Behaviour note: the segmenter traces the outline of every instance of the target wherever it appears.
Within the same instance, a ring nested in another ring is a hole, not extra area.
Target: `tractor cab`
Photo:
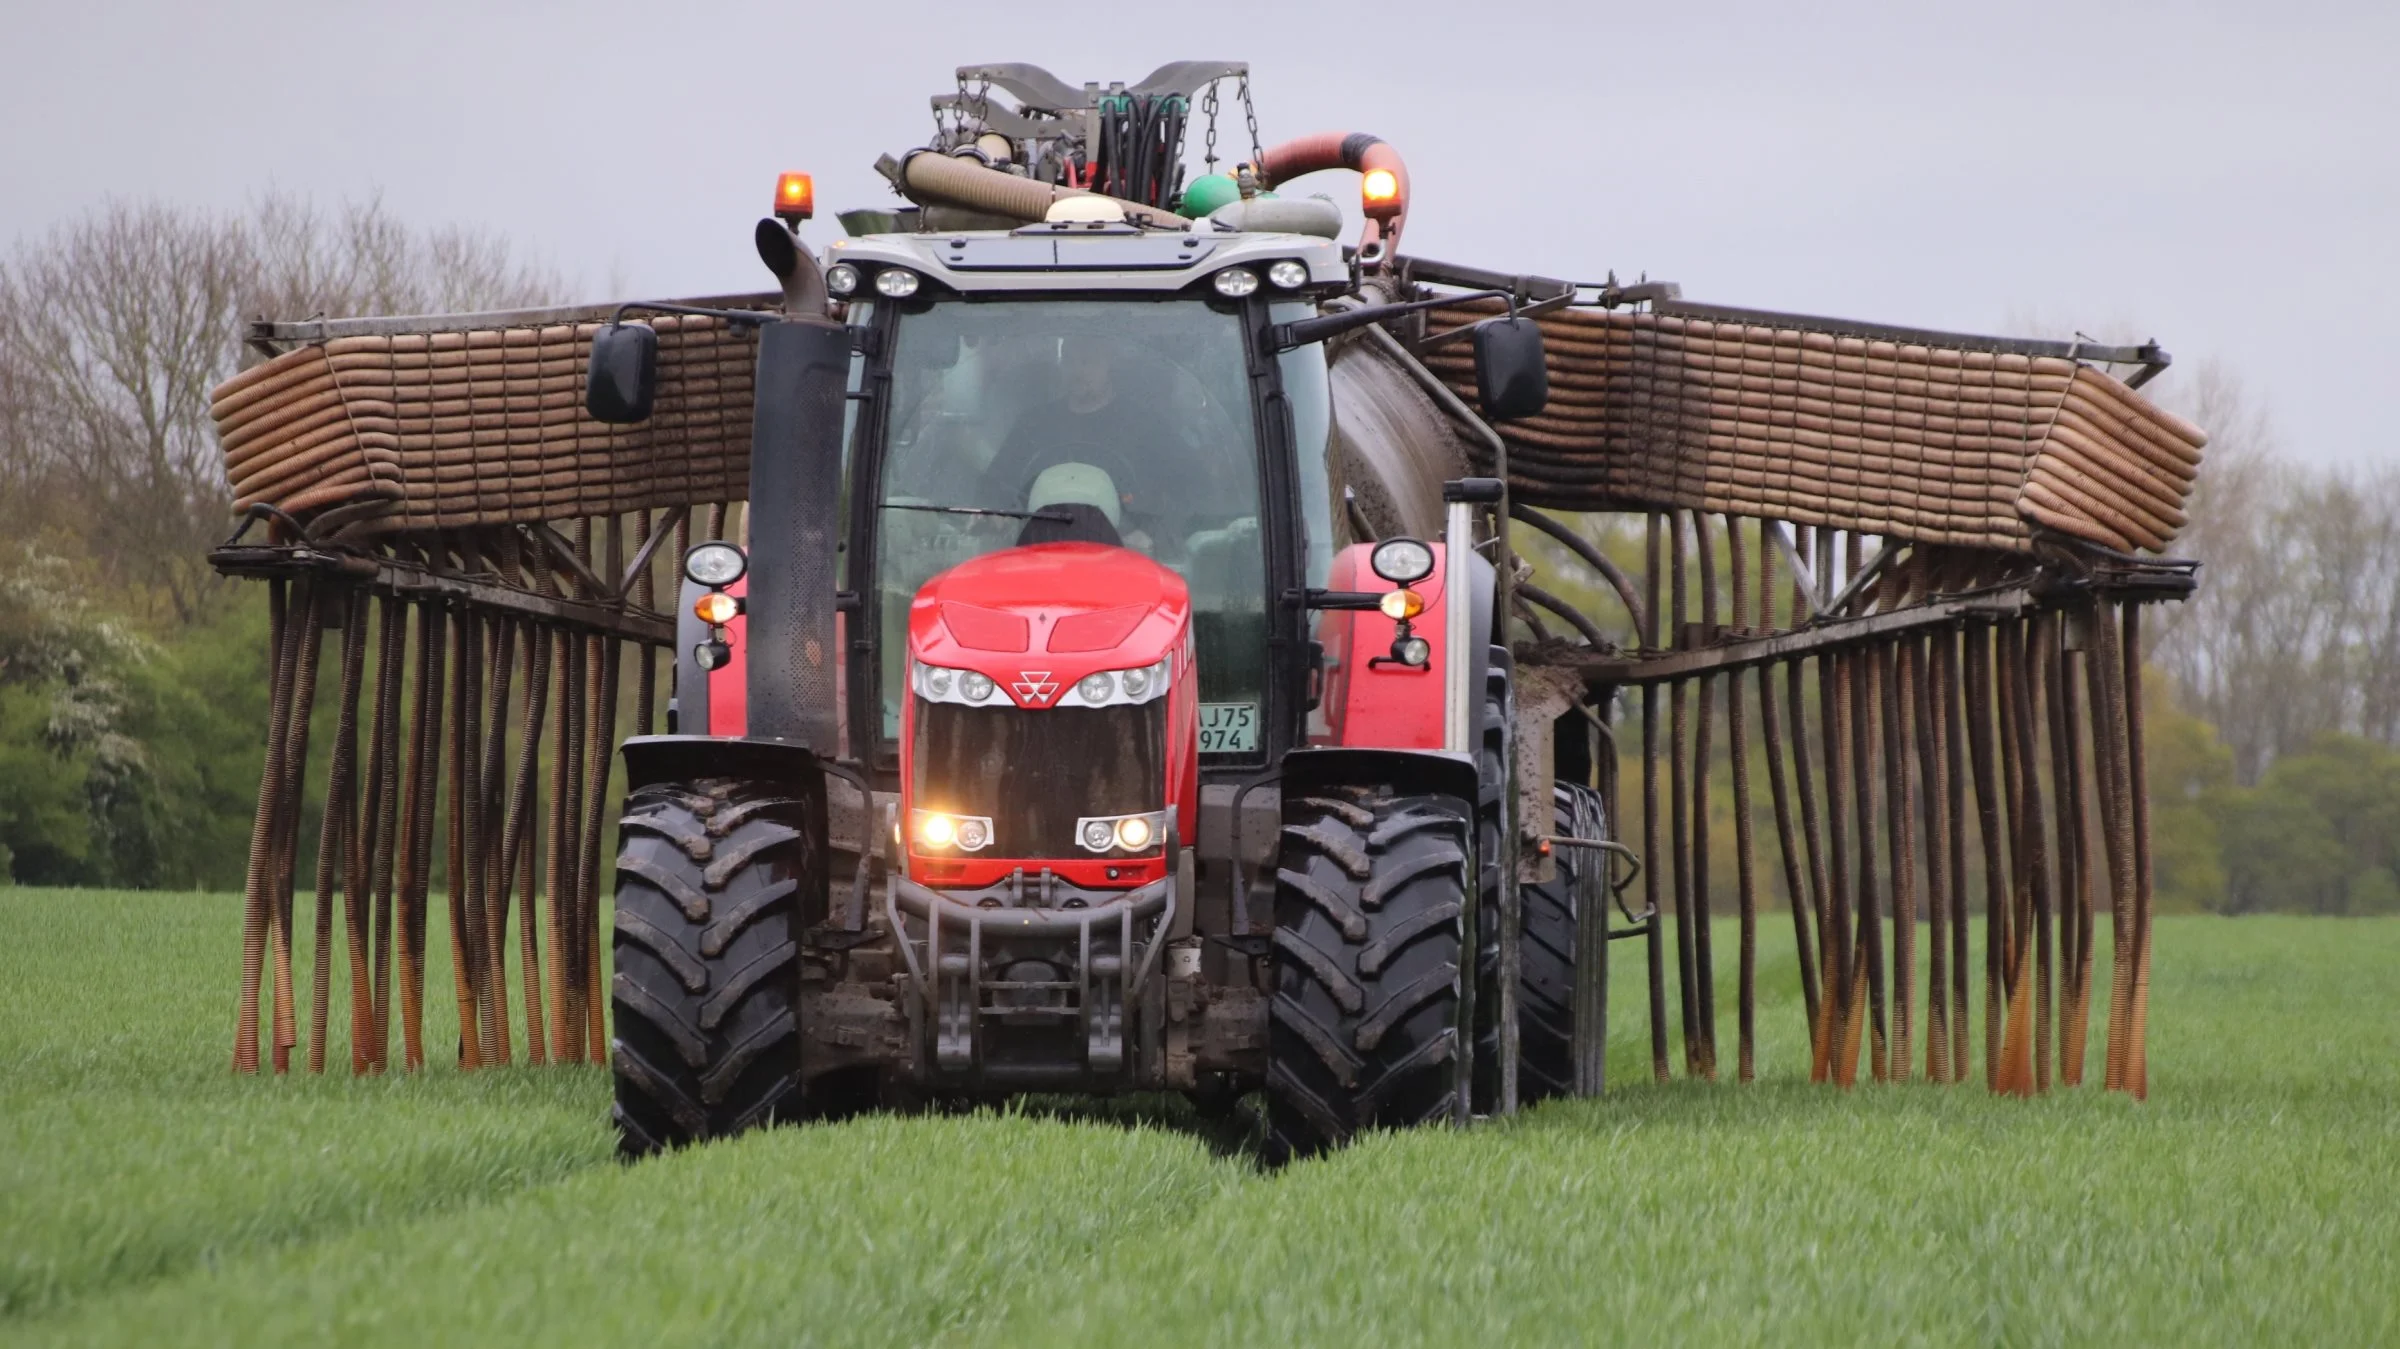
[[[865,596],[874,658],[851,668],[853,726],[872,727],[894,756],[911,689],[907,617],[926,583],[962,563],[1045,537],[1108,543],[1178,577],[1188,592],[1207,762],[1227,766],[1259,762],[1279,739],[1270,722],[1298,723],[1297,668],[1275,668],[1295,628],[1270,597],[1324,580],[1336,540],[1327,458],[1326,358],[1319,345],[1278,353],[1266,349],[1270,326],[1315,313],[1318,298],[1346,288],[1349,270],[1329,238],[1228,232],[1200,223],[1186,233],[1046,226],[945,236],[897,235],[842,241],[828,252],[830,288],[850,294],[849,323],[865,330],[850,445],[851,519],[849,585]]]

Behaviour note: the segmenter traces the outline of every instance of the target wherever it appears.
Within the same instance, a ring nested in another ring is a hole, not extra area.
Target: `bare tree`
[[[202,616],[218,588],[203,554],[225,532],[228,491],[207,410],[209,391],[239,366],[239,325],[244,318],[500,307],[556,297],[560,284],[548,269],[519,262],[503,242],[467,230],[411,228],[373,200],[328,213],[302,199],[270,195],[241,217],[220,217],[155,202],[115,201],[21,249],[0,270],[0,482],[9,526],[61,541],[111,587],[187,623]]]
[[[222,520],[221,478],[207,416],[208,388],[232,368],[228,319],[236,310],[246,268],[240,236],[216,222],[156,204],[117,203],[53,234],[46,246],[32,249],[0,282],[0,327],[13,364],[27,373],[32,436],[19,450],[65,499],[45,504],[81,522],[91,555],[113,571],[113,579],[162,593],[180,617],[193,618],[200,607],[206,532]]]
[[[2349,731],[2390,743],[2400,732],[2400,528],[2400,473],[2345,474],[2294,463],[2281,455],[2268,419],[2223,367],[2204,366],[2190,387],[2183,410],[2211,432],[2209,460],[2190,507],[2191,523],[2176,549],[2203,562],[2203,588],[2197,601],[2167,611],[2153,653],[2190,710],[2214,723],[2234,756],[2237,781],[2254,784],[2273,761],[2326,731]]]

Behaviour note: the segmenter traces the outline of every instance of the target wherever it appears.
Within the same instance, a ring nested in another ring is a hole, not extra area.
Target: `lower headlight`
[[[993,826],[989,817],[953,814],[945,812],[918,809],[910,811],[910,834],[920,849],[934,851],[979,852],[993,841]]]
[[[1105,854],[1115,852],[1136,853],[1159,846],[1169,826],[1172,811],[1155,811],[1103,817],[1083,817],[1077,821],[1076,841],[1087,852]]]

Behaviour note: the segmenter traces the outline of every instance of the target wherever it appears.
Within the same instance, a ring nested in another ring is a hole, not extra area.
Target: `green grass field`
[[[1786,928],[1765,928],[1760,1085],[1644,1082],[1636,952],[1619,950],[1617,1091],[1603,1101],[1550,1104],[1511,1124],[1385,1137],[1271,1177],[1163,1104],[857,1122],[776,1132],[629,1167],[612,1160],[601,1070],[432,1071],[413,1078],[236,1080],[227,1073],[239,944],[236,899],[0,889],[0,1344],[912,1344],[935,1340],[1092,1344],[1827,1343],[2394,1344],[2400,1328],[2400,920],[2161,920],[2152,1016],[2153,1099],[2140,1105],[2087,1088],[2020,1103],[1968,1088],[1810,1088]],[[428,1027],[449,1019],[436,970]]]

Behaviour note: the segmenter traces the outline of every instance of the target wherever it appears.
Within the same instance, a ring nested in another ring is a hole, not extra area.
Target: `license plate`
[[[1242,753],[1256,751],[1258,708],[1256,703],[1203,703],[1199,710],[1199,749],[1204,753]]]

